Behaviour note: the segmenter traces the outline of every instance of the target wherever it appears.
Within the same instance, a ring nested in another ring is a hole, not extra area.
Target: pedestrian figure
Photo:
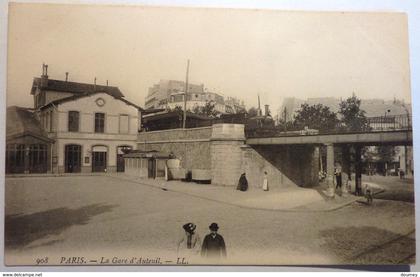
[[[184,234],[183,234],[181,239],[178,242],[177,248],[177,252],[178,256],[189,256],[198,254],[200,250],[200,246],[201,242],[199,235],[195,233],[196,225],[193,223],[187,223],[182,226],[184,230]]]
[[[405,174],[404,170],[400,169],[399,168],[399,173],[400,179],[404,179]]]
[[[365,195],[367,202],[368,205],[371,205],[373,201],[373,194],[369,186],[366,183],[365,188]]]
[[[341,191],[342,185],[342,169],[340,164],[338,163],[337,163],[335,168],[335,172],[334,172],[336,179],[336,189],[340,189]]]
[[[248,182],[246,178],[246,174],[244,173],[240,176],[237,188],[237,190],[243,191],[247,191],[248,187]]]
[[[264,191],[268,191],[269,189],[268,184],[268,180],[267,173],[268,172],[264,171],[263,187],[263,189]]]
[[[221,257],[225,258],[226,256],[226,250],[225,243],[223,237],[219,234],[217,232],[219,228],[217,223],[212,223],[209,227],[211,233],[207,235],[206,236],[203,241],[203,243],[201,249],[201,255],[202,257],[213,258],[221,258]]]

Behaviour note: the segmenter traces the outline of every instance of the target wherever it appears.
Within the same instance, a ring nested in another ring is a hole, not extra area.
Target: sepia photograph
[[[8,3],[8,19],[4,203],[4,262],[6,266],[160,266],[233,265],[244,266],[315,265],[412,265],[416,263],[414,172],[408,21],[406,13],[395,11],[312,11],[90,4]]]

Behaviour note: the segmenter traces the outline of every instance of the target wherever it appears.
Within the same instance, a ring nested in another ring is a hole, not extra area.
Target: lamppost
[[[407,119],[407,142],[408,140],[408,134],[410,127],[411,122],[410,121],[410,114],[408,109],[404,103],[401,104],[401,105],[404,109],[406,111]],[[404,147],[404,157],[405,171],[405,175],[403,176],[407,176],[409,172],[408,168],[407,167],[408,162],[407,161],[407,144],[405,144]]]
[[[383,121],[382,119],[382,123],[381,130],[384,130],[386,126],[387,120],[386,122],[387,113],[389,113],[392,111],[389,109],[385,111]]]

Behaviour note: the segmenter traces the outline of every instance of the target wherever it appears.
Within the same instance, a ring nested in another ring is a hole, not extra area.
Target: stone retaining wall
[[[181,167],[189,170],[202,169],[211,171],[212,184],[228,186],[236,186],[241,174],[245,171],[250,187],[259,188],[262,184],[265,170],[267,172],[268,180],[271,188],[281,188],[295,186],[307,187],[317,184],[318,178],[319,149],[312,145],[267,145],[249,146],[245,144],[244,125],[238,124],[216,124],[210,127],[187,129],[179,129],[139,133],[138,137],[137,148],[141,150],[155,150],[173,154],[181,160]]]

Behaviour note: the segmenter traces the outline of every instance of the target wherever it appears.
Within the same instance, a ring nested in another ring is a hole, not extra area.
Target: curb
[[[279,209],[273,208],[264,208],[248,206],[234,203],[201,196],[183,191],[171,189],[167,188],[168,187],[163,188],[159,186],[149,184],[139,181],[109,175],[109,177],[126,181],[133,183],[142,185],[165,191],[182,194],[186,195],[205,200],[211,201],[228,205],[245,209],[257,210],[275,212],[277,211],[282,212],[301,213],[332,212],[347,206],[359,200],[359,198],[355,198],[350,201],[341,204],[335,207],[327,209],[320,209],[308,210],[296,208],[285,209],[277,208]]]

